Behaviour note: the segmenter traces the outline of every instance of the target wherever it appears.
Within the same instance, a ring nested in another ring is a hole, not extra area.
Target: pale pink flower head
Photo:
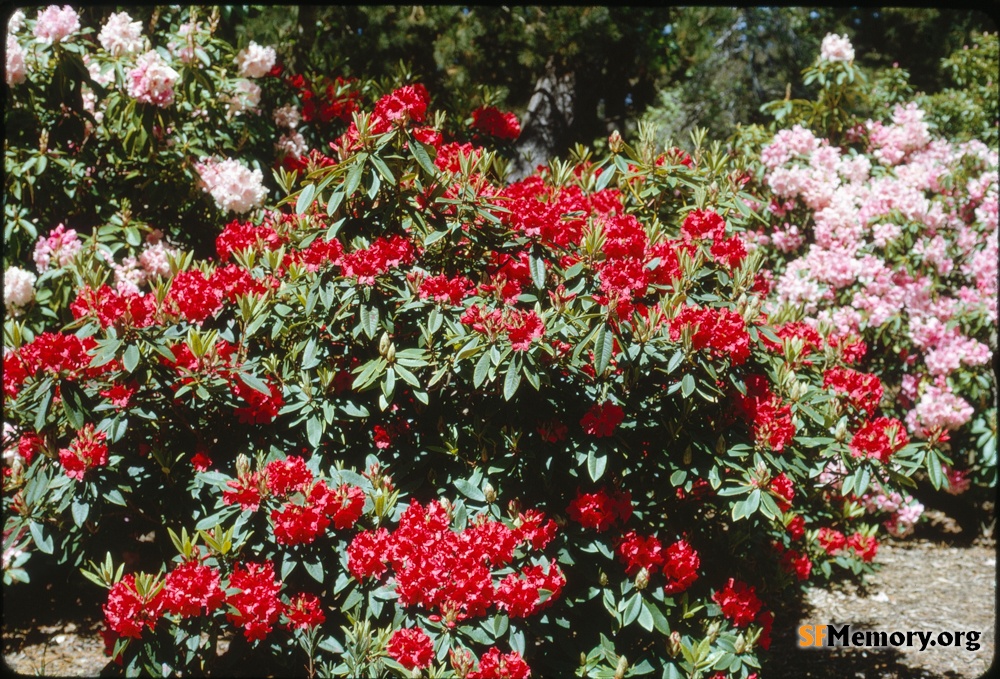
[[[290,156],[294,158],[299,158],[307,152],[307,145],[301,133],[293,130],[286,134],[282,134],[275,145],[276,154],[282,159]]]
[[[223,95],[223,101],[227,102],[229,106],[227,114],[230,118],[237,116],[244,112],[248,111],[256,113],[261,96],[261,88],[250,80],[242,78],[236,81],[232,93]]]
[[[128,54],[136,53],[143,48],[144,40],[142,33],[142,24],[138,21],[133,21],[127,12],[112,13],[98,35],[98,40],[103,48],[113,56],[118,57]]]
[[[22,10],[18,9],[12,15],[8,22],[7,32],[11,34],[19,32],[24,27],[26,18],[25,14]]]
[[[294,130],[302,119],[299,110],[293,105],[289,104],[275,109],[273,115],[275,124],[279,127],[282,127]]]
[[[210,193],[220,209],[241,214],[261,205],[266,197],[266,191],[263,185],[263,176],[260,170],[251,170],[236,160],[228,158],[224,160],[207,159],[195,166],[200,176],[205,190]]]
[[[135,68],[127,74],[128,94],[141,103],[153,104],[161,108],[169,106],[173,103],[174,95],[174,86],[180,75],[166,64],[156,51],[151,50],[140,57]]]
[[[51,231],[48,237],[39,237],[34,250],[33,257],[39,272],[43,273],[51,267],[58,268],[64,267],[70,264],[76,255],[82,248],[82,244],[75,230],[65,228],[64,224],[60,224]]]
[[[30,303],[35,297],[34,283],[37,279],[35,275],[25,270],[12,266],[5,271],[4,278],[4,303],[8,313],[12,316],[18,316],[26,305]]]
[[[25,54],[14,36],[8,34],[6,41],[6,67],[5,76],[8,87],[12,87],[26,81],[27,70],[25,59]]]
[[[824,61],[833,62],[853,62],[855,54],[852,44],[846,35],[842,36],[830,33],[826,35],[821,44],[821,50],[820,59]]]
[[[50,44],[64,41],[72,34],[81,29],[78,13],[72,7],[65,5],[60,9],[57,5],[52,5],[43,10],[39,11],[33,33],[40,42]]]
[[[249,45],[238,53],[236,60],[240,76],[247,78],[260,78],[267,74],[273,67],[276,61],[276,51],[271,47],[263,47],[251,41]]]

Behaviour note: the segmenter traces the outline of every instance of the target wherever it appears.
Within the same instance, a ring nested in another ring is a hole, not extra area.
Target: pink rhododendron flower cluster
[[[25,61],[25,53],[16,39],[13,35],[8,34],[6,40],[6,64],[5,77],[8,87],[13,87],[25,81],[27,76],[27,67]]]
[[[179,78],[179,74],[166,63],[157,51],[151,50],[139,57],[136,66],[127,73],[127,90],[129,95],[142,103],[151,104],[162,108],[172,105],[174,98],[174,86]]]
[[[820,59],[833,62],[840,61],[848,62],[853,61],[855,54],[852,44],[846,35],[842,36],[835,34],[827,34],[822,41]]]
[[[68,266],[82,248],[82,243],[75,230],[66,228],[63,224],[59,224],[56,228],[51,231],[47,237],[40,237],[36,243],[33,254],[33,258],[39,272],[43,273],[51,268],[60,268]]]
[[[144,39],[142,35],[142,22],[133,20],[127,12],[120,12],[111,14],[98,35],[98,40],[103,48],[112,56],[117,57],[138,52],[144,46]]]
[[[259,169],[251,170],[237,160],[228,158],[223,160],[205,159],[196,165],[205,191],[209,193],[221,210],[242,214],[262,205],[267,194],[263,182],[263,174]]]
[[[50,44],[64,41],[72,34],[80,30],[81,26],[78,13],[71,7],[67,5],[60,8],[54,4],[44,9],[39,11],[33,33],[39,41]]]
[[[275,65],[276,53],[273,47],[263,47],[252,41],[249,45],[238,53],[236,59],[239,75],[244,78],[260,78],[268,74]]]

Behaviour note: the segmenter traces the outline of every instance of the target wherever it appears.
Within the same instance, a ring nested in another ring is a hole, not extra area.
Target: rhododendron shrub
[[[838,399],[857,411],[883,403],[895,419],[888,435],[871,428],[851,450],[859,455],[881,455],[906,438],[928,442],[933,450],[925,457],[923,473],[933,486],[955,494],[965,492],[971,479],[984,488],[996,485],[996,385],[993,373],[997,346],[997,249],[998,177],[997,150],[975,140],[955,144],[937,135],[915,103],[895,105],[888,120],[853,119],[850,104],[833,107],[834,94],[856,96],[859,73],[850,63],[821,57],[806,76],[822,86],[816,102],[789,102],[772,105],[787,127],[765,138],[759,150],[762,208],[770,226],[755,233],[755,244],[774,266],[773,309],[776,318],[800,320],[820,332],[863,338],[867,348],[856,367],[876,375],[877,389],[850,371],[828,371],[824,383]],[[830,130],[823,120],[847,120],[841,130]],[[910,517],[899,517],[908,525],[919,502],[908,502]],[[885,495],[883,505],[905,506]]]
[[[241,50],[215,35],[219,9],[196,7],[157,8],[153,26],[134,20],[126,11],[110,13],[101,25],[88,26],[82,14],[72,7],[55,5],[25,14],[23,19],[8,25],[5,121],[5,192],[5,264],[28,255],[34,242],[61,224],[82,234],[102,233],[117,262],[134,255],[144,236],[158,229],[175,242],[205,246],[200,225],[217,220],[219,212],[235,208],[229,193],[217,204],[219,190],[202,191],[199,162],[234,158],[266,168],[274,164],[279,152],[274,148],[282,133],[271,112],[294,99],[294,92],[270,72],[276,61],[275,50],[252,44]]]
[[[745,237],[751,216],[746,167],[734,167],[718,147],[660,154],[647,136],[634,149],[616,139],[611,155],[597,160],[584,150],[510,184],[484,136],[453,137],[442,129],[427,89],[410,82],[356,111],[340,136],[279,177],[285,197],[262,210],[224,219],[210,259],[163,240],[146,245],[118,286],[92,235],[64,266],[82,282],[69,305],[73,320],[33,336],[18,319],[7,319],[4,356],[5,448],[11,453],[3,488],[12,563],[50,553],[110,589],[104,611],[109,654],[127,672],[225,674],[238,661],[260,670],[294,662],[321,676],[411,675],[414,671],[465,677],[727,673],[744,679],[759,671],[781,591],[814,575],[870,571],[885,513],[863,504],[868,493],[901,494],[900,481],[925,461],[926,449],[869,397],[880,381],[857,366],[861,340],[795,323],[774,324],[763,312],[768,283]],[[514,127],[508,116],[479,113],[480,132],[504,140]],[[141,542],[145,559],[114,565]],[[217,657],[218,640],[230,641],[230,653]]]

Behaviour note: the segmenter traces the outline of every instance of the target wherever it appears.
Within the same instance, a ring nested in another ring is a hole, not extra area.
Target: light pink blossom
[[[44,10],[39,11],[33,33],[40,42],[50,44],[64,41],[72,34],[80,30],[79,16],[73,8],[67,5],[60,8],[53,4]]]

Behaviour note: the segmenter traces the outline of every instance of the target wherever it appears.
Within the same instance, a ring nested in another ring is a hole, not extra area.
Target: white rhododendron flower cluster
[[[39,12],[33,32],[34,36],[41,42],[50,44],[64,41],[72,34],[80,30],[81,26],[78,13],[74,9],[67,5],[60,8],[55,4]]]
[[[263,185],[263,176],[260,170],[251,170],[236,160],[227,158],[223,160],[206,159],[196,165],[204,187],[222,210],[242,214],[262,205],[266,196],[266,190]]]
[[[7,269],[4,276],[4,301],[7,312],[13,316],[18,316],[26,305],[35,299],[34,285],[37,279],[35,274],[20,268],[12,266]]]
[[[254,42],[250,42],[248,46],[239,52],[236,58],[236,62],[239,70],[239,76],[247,78],[260,78],[267,74],[273,67],[276,61],[276,51],[271,47],[263,47]]]
[[[834,62],[838,61],[847,62],[853,61],[855,56],[855,52],[851,43],[847,36],[842,36],[835,34],[827,34],[821,44],[821,59],[827,61]]]
[[[140,51],[144,45],[144,39],[142,35],[142,24],[138,21],[132,21],[130,15],[125,12],[119,12],[111,15],[98,35],[98,39],[102,47],[113,56],[118,57]]]

